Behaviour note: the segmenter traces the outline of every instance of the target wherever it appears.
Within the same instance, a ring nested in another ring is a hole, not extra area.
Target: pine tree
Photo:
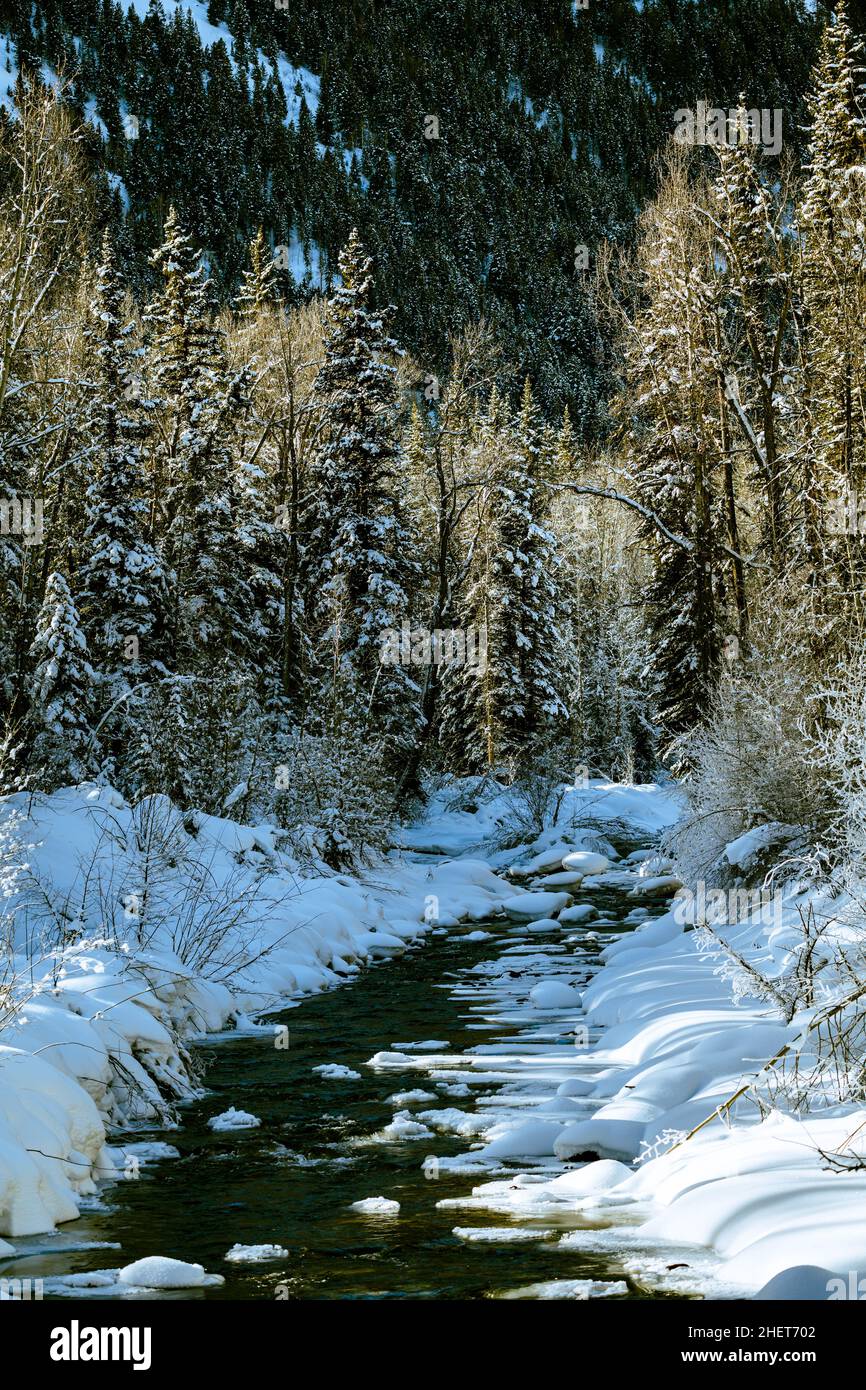
[[[109,681],[109,699],[116,699],[119,686],[133,684],[159,661],[166,620],[167,585],[160,560],[147,538],[147,506],[144,496],[139,442],[148,428],[142,417],[138,386],[127,341],[130,329],[122,321],[122,292],[110,239],[106,232],[85,336],[93,375],[93,396],[88,414],[87,433],[94,476],[88,488],[82,566],[79,579],[82,620],[89,647],[100,673]]]
[[[272,305],[278,298],[277,274],[274,259],[270,251],[261,225],[256,236],[249,246],[250,267],[244,272],[241,286],[235,301],[236,310],[241,319],[254,318],[265,306]]]
[[[716,478],[718,450],[713,431],[719,391],[717,346],[712,340],[706,275],[700,270],[710,256],[701,224],[693,216],[687,172],[682,162],[673,164],[656,203],[645,213],[638,255],[639,284],[644,307],[624,339],[627,387],[616,408],[624,423],[626,462],[635,496],[651,515],[642,530],[653,563],[647,597],[652,642],[646,681],[659,691],[659,711],[669,750],[708,713],[717,676],[727,620],[720,541],[724,535]]]
[[[50,791],[62,785],[80,782],[95,771],[97,754],[90,726],[95,675],[88,659],[86,640],[80,624],[78,612],[65,578],[57,571],[50,575],[38,617],[36,634],[29,653],[32,666],[28,719],[30,752],[27,781],[42,790]]]
[[[396,352],[396,344],[386,335],[383,316],[371,309],[372,268],[355,231],[339,260],[341,283],[328,300],[324,358],[313,388],[324,440],[314,459],[312,484],[314,496],[310,517],[311,595],[322,669],[331,668],[332,694],[344,691],[362,704],[396,746],[410,746],[416,719],[417,686],[405,665],[381,661],[384,634],[398,630],[410,615],[410,587],[416,578],[411,543],[399,503],[403,460],[398,439],[396,369],[385,357]]]
[[[174,575],[173,612],[170,619],[170,664],[175,670],[204,669],[212,663],[215,653],[248,655],[252,600],[246,578],[239,565],[236,528],[237,492],[233,455],[237,423],[247,405],[247,373],[230,374],[220,334],[214,324],[209,284],[191,240],[172,208],[166,222],[164,243],[151,258],[163,278],[162,293],[147,309],[145,320],[151,331],[149,354],[152,377],[165,416],[151,465],[157,531],[165,565]]]
[[[462,770],[510,769],[522,773],[535,751],[567,733],[567,658],[560,629],[566,606],[559,582],[560,557],[555,537],[546,523],[549,506],[545,483],[550,463],[542,455],[540,419],[527,381],[519,417],[508,422],[498,394],[493,391],[481,428],[474,460],[488,478],[473,548],[475,552],[470,580],[459,608],[465,633],[478,637],[482,659],[445,668],[443,683],[442,743],[456,751],[455,765]]]
[[[773,567],[778,570],[790,554],[793,501],[784,453],[786,418],[790,416],[783,388],[792,370],[792,330],[793,277],[791,270],[790,235],[774,193],[775,173],[763,170],[756,147],[743,140],[718,147],[719,172],[710,193],[710,215],[718,234],[706,302],[713,319],[712,335],[718,356],[720,435],[725,471],[724,489],[729,548],[740,553],[733,456],[737,447],[748,450],[754,475],[763,491],[762,546]],[[742,563],[735,562],[731,573],[740,620],[740,637],[746,638],[748,616]],[[742,99],[737,118],[745,129],[746,111]]]

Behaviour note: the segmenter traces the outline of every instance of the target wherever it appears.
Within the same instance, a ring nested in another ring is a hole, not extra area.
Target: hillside
[[[101,0],[5,1],[6,85],[19,62],[69,74],[80,114],[93,126],[92,157],[109,175],[100,219],[119,233],[129,275],[143,288],[169,206],[175,204],[196,245],[205,248],[214,282],[224,298],[236,290],[252,236],[261,224],[295,295],[327,287],[351,228],[357,226],[377,269],[378,299],[396,304],[395,334],[432,373],[446,365],[448,337],[482,314],[490,321],[519,374],[531,375],[544,410],[557,416],[567,402],[575,428],[594,435],[604,424],[612,361],[595,313],[590,274],[575,269],[575,246],[631,239],[637,212],[654,187],[654,158],[673,128],[674,111],[703,97],[729,108],[743,91],[758,106],[783,108],[788,146],[796,147],[819,26],[801,0],[736,0],[699,6],[691,0],[609,0],[580,9],[569,0],[457,0],[429,5],[418,0],[276,0],[272,8],[248,0],[115,4]]]

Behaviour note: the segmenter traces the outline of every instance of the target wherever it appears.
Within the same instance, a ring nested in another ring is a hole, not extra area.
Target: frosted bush
[[[793,640],[786,653],[787,634],[780,630],[765,634],[763,643],[722,677],[708,721],[691,739],[688,750],[691,771],[684,785],[687,801],[687,814],[667,837],[664,850],[672,856],[683,879],[689,884],[704,879],[723,887],[738,876],[722,854],[728,844],[756,826],[773,823],[814,845],[833,813],[832,799],[814,757],[817,708],[813,673],[807,658],[798,655]],[[743,876],[756,880],[767,866],[756,861]],[[771,859],[777,862],[784,854],[776,844]]]
[[[288,830],[295,851],[302,860],[335,868],[351,867],[387,847],[393,810],[392,790],[382,766],[380,745],[345,728],[338,734],[295,733],[277,743],[274,810],[279,824]]]

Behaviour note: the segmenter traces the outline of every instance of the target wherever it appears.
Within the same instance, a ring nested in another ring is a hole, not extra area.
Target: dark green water
[[[404,1107],[387,1100],[395,1092],[416,1089],[436,1091],[436,1078],[424,1072],[375,1072],[364,1065],[373,1054],[400,1040],[447,1039],[452,1053],[517,1036],[522,1026],[500,1021],[487,1031],[478,1004],[441,986],[462,984],[463,972],[523,941],[541,952],[551,946],[578,983],[592,971],[596,947],[565,944],[573,927],[538,936],[494,922],[490,940],[467,942],[469,928],[438,937],[394,960],[377,964],[335,992],[318,995],[267,1022],[288,1025],[291,1046],[277,1050],[272,1029],[204,1045],[206,1097],[183,1108],[181,1128],[136,1134],[134,1138],[167,1140],[182,1156],[143,1166],[138,1180],[114,1184],[103,1193],[109,1210],[88,1212],[45,1244],[54,1250],[15,1262],[15,1275],[37,1277],[118,1266],[154,1253],[199,1263],[227,1280],[222,1287],[157,1296],[216,1299],[473,1298],[551,1279],[622,1277],[605,1260],[548,1244],[467,1244],[452,1235],[453,1226],[508,1226],[507,1218],[486,1213],[436,1209],[439,1197],[467,1195],[473,1179],[454,1174],[430,1181],[421,1169],[425,1156],[466,1154],[470,1142],[449,1136],[394,1142],[363,1142]],[[277,1243],[289,1256],[265,1265],[230,1265],[223,1256],[235,1244]],[[206,1121],[233,1105],[261,1117],[261,1127],[227,1134],[210,1131]],[[444,1096],[408,1108],[414,1111],[450,1106],[470,1111],[500,1089],[493,1083],[472,1087],[472,1097]],[[400,1216],[369,1218],[347,1209],[351,1202],[380,1194],[401,1202]],[[606,918],[622,918],[633,904],[615,890],[586,895]],[[321,1063],[342,1063],[361,1073],[360,1080],[327,1080],[311,1070]],[[553,1221],[546,1216],[537,1224],[563,1231],[593,1224],[575,1214]],[[119,1241],[121,1250],[96,1249],[62,1253],[64,1243]],[[515,981],[520,979],[521,956],[512,956]]]

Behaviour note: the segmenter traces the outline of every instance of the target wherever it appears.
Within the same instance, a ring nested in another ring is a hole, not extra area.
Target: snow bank
[[[479,858],[423,865],[396,853],[365,881],[344,875],[310,876],[288,853],[278,826],[249,826],[195,811],[183,817],[165,798],[151,797],[134,810],[113,789],[87,784],[48,795],[0,797],[0,828],[14,824],[19,853],[4,869],[12,885],[6,905],[15,933],[15,1009],[0,1030],[0,1234],[16,1236],[47,1232],[77,1216],[81,1199],[94,1194],[97,1184],[123,1175],[126,1159],[106,1147],[106,1131],[139,1122],[171,1120],[173,1104],[198,1093],[183,1044],[191,1038],[240,1026],[305,994],[335,987],[365,965],[400,954],[432,929],[489,919],[515,890]],[[215,1129],[235,1129],[256,1119],[233,1110],[210,1121]],[[319,1074],[352,1081],[358,1073],[331,1063]],[[208,888],[199,906],[192,887],[201,880]]]
[[[829,1097],[806,1115],[761,1111],[748,1097],[750,1083],[785,1045],[802,1036],[811,1015],[806,1009],[787,1022],[777,1002],[748,972],[750,964],[767,980],[784,980],[801,942],[802,918],[811,910],[830,925],[821,945],[828,950],[835,933],[847,941],[842,902],[827,903],[793,884],[769,914],[757,909],[737,921],[715,921],[716,942],[690,927],[677,905],[605,945],[602,967],[579,996],[562,978],[543,980],[529,991],[535,1007],[568,1010],[576,1026],[600,1032],[599,1041],[582,1051],[554,1091],[556,1053],[537,1048],[532,1082],[521,1086],[522,1110],[473,1157],[484,1160],[548,1154],[581,1167],[541,1180],[487,1182],[473,1189],[471,1197],[441,1203],[529,1218],[554,1210],[603,1211],[608,1230],[571,1233],[562,1243],[569,1248],[640,1252],[631,1267],[649,1282],[695,1290],[753,1293],[767,1285],[779,1297],[848,1297],[835,1291],[866,1272],[866,1171],[856,1170],[857,1154],[866,1167],[866,1112],[853,1103],[837,1104]],[[658,862],[639,856],[630,867],[641,876],[628,892],[670,896],[680,885],[675,875],[650,872]],[[649,1251],[712,1250],[712,1259],[685,1259],[689,1273],[668,1279],[665,1261]],[[822,1155],[849,1153],[854,1171],[838,1172]],[[812,1266],[808,1293],[799,1294],[798,1268]],[[829,1293],[814,1293],[815,1265],[827,1276]],[[579,1110],[568,1123],[551,1124],[542,1113],[563,1119],[569,1105]],[[637,1238],[634,1225],[636,1211],[646,1218]],[[748,846],[736,844],[730,858],[737,861]],[[715,1112],[725,1105],[727,1124]],[[539,1118],[526,1118],[527,1104]]]

